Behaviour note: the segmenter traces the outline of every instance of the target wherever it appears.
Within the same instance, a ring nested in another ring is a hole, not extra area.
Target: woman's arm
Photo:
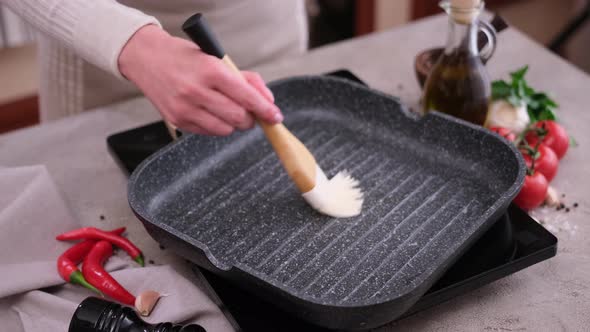
[[[43,33],[57,40],[74,51],[85,60],[104,70],[109,72],[118,77],[122,77],[118,67],[118,57],[123,47],[138,29],[148,24],[159,25],[158,21],[153,17],[132,8],[127,7],[112,0],[0,0],[0,3],[6,4],[9,8]]]
[[[277,123],[283,120],[281,112],[274,104],[274,98],[261,77],[256,73],[242,71],[245,81],[232,72],[222,61],[201,51],[193,42],[171,36],[159,27],[148,25],[138,30],[124,48],[119,57],[119,67],[123,75],[138,86],[156,107],[164,118],[178,127],[195,133],[211,135],[230,135],[234,129],[248,129],[254,125],[254,116],[270,123]]]
[[[244,72],[246,82],[237,77],[218,59],[204,53],[191,42],[171,36],[162,29],[155,18],[111,0],[0,0],[31,24],[41,31],[72,49],[85,60],[118,77],[128,79],[135,83],[166,119],[178,127],[196,133],[214,135],[228,135],[235,129],[247,129],[254,125],[254,116],[271,123],[281,122],[283,118],[262,78],[256,73]]]

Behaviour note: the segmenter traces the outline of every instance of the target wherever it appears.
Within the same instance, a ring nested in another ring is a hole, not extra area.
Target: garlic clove
[[[549,186],[546,196],[545,200],[545,204],[551,207],[556,207],[560,205],[561,204],[558,193],[557,192],[553,187]]]
[[[161,294],[155,291],[151,290],[147,290],[139,294],[136,298],[135,303],[135,307],[139,313],[143,316],[149,316],[161,296]]]

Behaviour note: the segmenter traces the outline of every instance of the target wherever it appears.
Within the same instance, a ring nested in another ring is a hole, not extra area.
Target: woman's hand
[[[156,107],[165,119],[178,127],[198,134],[217,135],[230,135],[235,128],[243,130],[251,128],[254,124],[254,116],[270,123],[277,123],[283,120],[281,112],[274,104],[274,98],[258,73],[242,72],[246,80],[242,79],[234,73],[220,60],[203,52],[191,42],[171,36],[157,26],[149,25],[138,30],[125,46],[119,56],[119,69],[124,76],[137,85],[146,96]]]

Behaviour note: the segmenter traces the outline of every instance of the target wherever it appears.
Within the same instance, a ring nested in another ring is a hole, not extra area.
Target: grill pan
[[[131,175],[128,195],[130,206],[154,239],[189,260],[235,283],[309,322],[332,329],[365,329],[385,324],[400,316],[426,292],[438,279],[505,211],[524,181],[524,162],[516,148],[495,134],[443,114],[432,113],[420,118],[407,111],[396,98],[339,78],[308,76],[282,80],[269,84],[284,115],[286,124],[312,152],[329,177],[346,167],[361,182],[366,197],[362,215],[347,219],[335,219],[321,215],[308,207],[281,167],[260,129],[238,133],[222,138],[187,135],[148,158]]]

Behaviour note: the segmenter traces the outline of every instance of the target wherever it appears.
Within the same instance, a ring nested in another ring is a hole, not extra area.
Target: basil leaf
[[[541,105],[538,101],[528,98],[527,97],[528,101],[527,99],[526,103],[529,108],[536,109],[540,107]]]
[[[548,98],[544,100],[544,103],[548,106],[555,108],[559,107],[559,105],[554,101],[550,98]]]
[[[525,76],[528,70],[528,65],[525,66],[510,74],[514,82],[515,81],[523,80],[524,76]]]
[[[529,108],[527,108],[527,112],[529,116],[530,120],[530,123],[534,123],[538,121],[536,112],[535,112]]]
[[[500,81],[496,81],[492,82],[492,98],[495,99],[503,99],[510,95],[511,91],[511,86],[506,82],[502,80],[498,80]]]
[[[535,90],[530,87],[526,82],[527,81],[523,81],[524,83],[524,89],[527,96],[533,95],[535,92]]]
[[[530,87],[524,78],[529,68],[528,65],[510,73],[511,79],[510,83],[503,80],[499,80],[492,82],[492,97],[494,100],[503,99],[516,107],[522,106],[524,104],[527,108],[531,123],[541,120],[556,120],[555,110],[559,105],[545,93],[536,91],[534,88]]]
[[[517,96],[513,95],[510,95],[507,99],[508,102],[514,106],[517,107],[521,105],[521,99]]]
[[[544,120],[556,120],[556,116],[554,112],[551,110],[547,108],[546,108],[542,110],[541,110],[537,116],[537,120],[539,121]]]
[[[521,98],[526,97],[525,89],[524,85],[524,81],[520,80],[518,80],[516,85],[517,89],[517,95],[521,97]]]

